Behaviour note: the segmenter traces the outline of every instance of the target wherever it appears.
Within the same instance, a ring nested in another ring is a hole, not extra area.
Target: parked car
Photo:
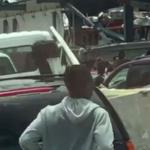
[[[150,121],[149,117],[150,113],[150,102],[149,104],[150,96],[150,57],[146,57],[140,58],[126,63],[122,65],[121,65],[112,72],[103,84],[107,87],[104,87],[100,89],[108,99],[109,101],[113,106],[123,121],[127,130],[130,134],[134,144],[137,150],[150,150],[150,144],[149,146],[150,136],[150,125],[149,127]]]
[[[95,62],[96,58],[99,57],[103,57],[103,58],[111,63],[113,63],[113,58],[114,58],[119,55],[117,54],[121,51],[124,51],[126,55],[127,59],[131,60],[136,58],[137,57],[141,56],[147,52],[150,48],[150,41],[142,41],[138,42],[133,42],[115,43],[107,45],[99,46],[100,47],[93,46],[89,47],[85,50],[80,52],[79,57],[82,63],[83,62]]]
[[[45,31],[29,31],[31,32],[24,31],[24,32],[5,34],[1,34],[0,37],[0,52],[6,55],[10,58],[14,65],[16,69],[15,68],[16,71],[11,73],[10,75],[8,72],[8,76],[6,73],[4,76],[0,75],[0,79],[4,78],[21,76],[34,75],[40,75],[42,70],[41,69],[45,67],[47,66],[37,66],[36,61],[37,58],[34,58],[36,54],[32,54],[37,52],[37,49],[36,51],[32,51],[34,43],[42,41],[51,41],[51,46],[56,44],[57,46],[57,43],[54,44],[54,40],[52,39],[51,34]],[[65,56],[64,54],[64,50],[61,50],[61,48],[57,48],[57,51],[52,51],[51,49],[51,53],[48,53],[49,49],[45,46],[45,51],[44,53],[40,52],[37,53],[41,53],[40,60],[37,61],[41,61],[42,57],[44,57],[48,64],[52,74],[59,74],[63,73],[64,69],[64,65],[62,61],[61,63],[61,59],[68,61],[70,61],[71,58],[75,63],[79,63],[78,62],[75,56],[69,51],[69,54],[67,51]],[[57,65],[57,67],[54,66]]]
[[[143,58],[131,61],[120,66],[112,72],[106,80],[105,79],[104,85],[109,88],[124,89],[139,88],[147,85],[150,84],[150,57],[145,57]]]
[[[48,74],[41,73],[41,68],[40,64],[30,69],[25,70],[19,66],[20,72],[15,73],[17,74],[6,75],[2,77],[0,75],[0,139],[0,150],[20,150],[18,143],[18,139],[23,131],[36,116],[39,111],[44,107],[48,105],[54,105],[60,102],[67,93],[63,80],[63,71],[66,66],[75,64],[79,64],[77,59],[64,41],[54,28],[52,28],[50,33],[41,31],[37,33],[33,32],[27,33],[16,33],[11,35],[9,40],[11,44],[3,45],[2,51],[3,50],[9,51],[11,49],[10,53],[18,51],[26,56],[26,52],[32,52],[34,43],[41,40],[47,41],[51,40],[57,45],[57,49],[53,50],[49,48],[43,48],[39,45],[42,50],[38,50],[36,54],[46,53],[46,58],[47,62],[50,66],[49,68],[52,72]],[[126,130],[124,126],[116,112],[103,94],[95,88],[95,92],[93,94],[92,100],[102,107],[106,109],[109,113],[112,121],[115,138],[114,143],[115,150],[134,150],[134,147]],[[52,50],[54,55],[47,56],[47,52],[52,53]],[[16,64],[18,63],[22,64],[16,60]],[[18,56],[18,59],[23,57]],[[20,60],[23,61],[23,59]]]

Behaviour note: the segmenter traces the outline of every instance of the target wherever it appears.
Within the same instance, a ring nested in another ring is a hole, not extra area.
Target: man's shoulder
[[[42,113],[53,113],[58,111],[58,109],[59,111],[62,106],[62,105],[63,104],[59,103],[55,105],[48,105],[41,110]]]
[[[97,107],[94,112],[94,114],[97,119],[101,119],[101,118],[109,116],[108,113],[105,109],[101,107]]]
[[[63,114],[62,107],[63,107],[61,103],[54,105],[49,105],[42,109],[40,113],[43,120],[44,121],[51,123],[52,124],[54,124],[60,119],[58,118],[62,118]]]
[[[43,116],[45,118],[54,117],[58,116],[58,114],[62,113],[60,112],[62,107],[62,105],[60,102],[59,104],[53,105],[49,105],[44,108],[40,111],[41,116]]]

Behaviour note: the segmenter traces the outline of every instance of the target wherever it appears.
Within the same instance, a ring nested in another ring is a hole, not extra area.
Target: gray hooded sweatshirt
[[[86,99],[81,98],[77,99],[69,97],[65,97],[60,104],[52,106],[48,106],[41,110],[37,117],[28,127],[21,136],[19,140],[20,145],[23,150],[113,150],[113,143],[114,137],[112,128],[109,116],[107,112],[102,108],[98,105]]]

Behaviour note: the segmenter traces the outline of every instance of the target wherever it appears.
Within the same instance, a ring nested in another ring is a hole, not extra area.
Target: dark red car
[[[123,89],[138,88],[145,86],[149,84],[150,84],[150,57],[141,57],[141,58],[130,61],[122,65],[121,65],[111,73],[111,75],[105,80],[104,85],[109,88]]]

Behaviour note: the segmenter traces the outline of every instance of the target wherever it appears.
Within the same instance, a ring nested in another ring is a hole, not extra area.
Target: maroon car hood
[[[23,94],[27,94],[38,93],[51,92],[55,89],[53,87],[49,86],[43,86],[41,87],[35,87],[25,88],[21,88],[5,91],[1,91],[0,93],[0,97],[11,96],[13,96]]]

